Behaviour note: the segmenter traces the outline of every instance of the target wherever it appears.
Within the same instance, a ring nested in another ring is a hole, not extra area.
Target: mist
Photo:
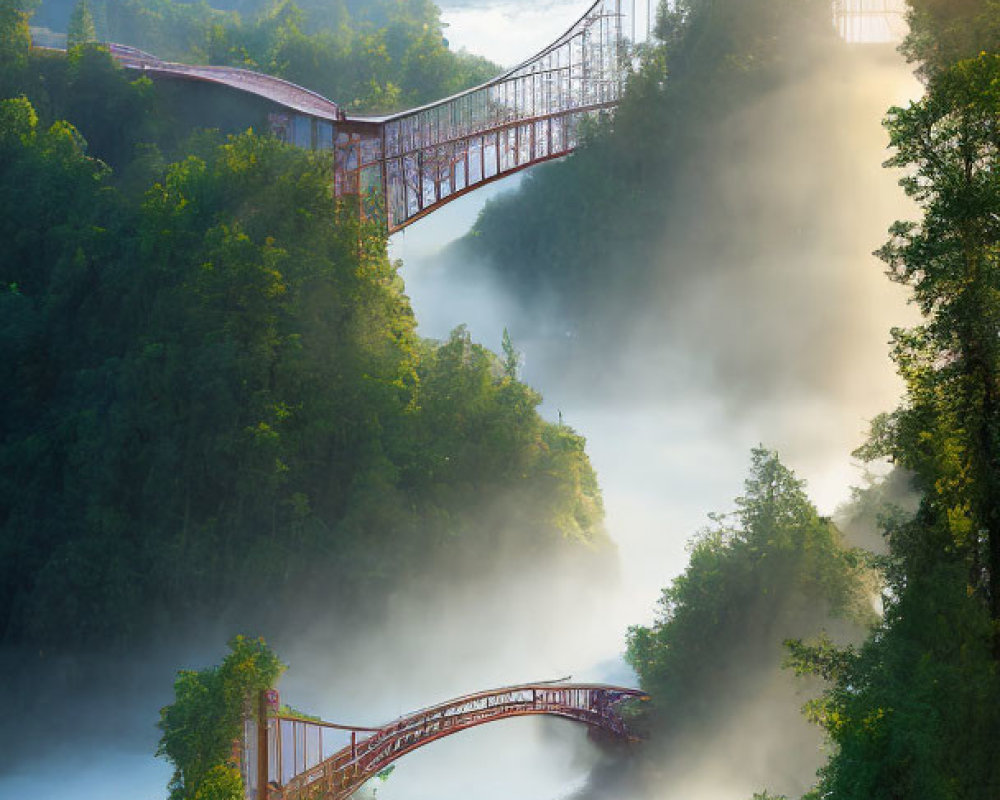
[[[289,616],[263,633],[289,668],[279,684],[282,701],[328,721],[365,726],[381,725],[414,710],[462,694],[515,683],[557,679],[570,675],[580,681],[612,680],[632,685],[635,679],[605,646],[621,629],[622,613],[607,613],[615,574],[592,581],[590,593],[581,592],[580,573],[543,559],[536,570],[527,565],[517,573],[429,578],[398,589],[377,623],[344,613],[334,604],[316,608],[307,616]],[[45,775],[54,760],[74,772],[73,798],[165,798],[170,765],[152,757],[160,733],[155,729],[159,708],[172,701],[172,680],[179,669],[201,669],[222,661],[227,639],[240,629],[228,623],[208,621],[202,628],[127,657],[98,654],[60,658],[20,653],[3,665],[12,695],[9,721],[0,731],[0,744],[11,759],[0,775],[0,794],[14,794],[30,787],[33,798],[65,798],[65,781]],[[399,762],[388,782],[376,781],[368,792],[382,798],[466,797],[473,788],[477,797],[494,800],[513,796],[546,800],[581,786],[601,755],[580,726],[561,720],[531,718],[490,724],[416,752]],[[47,675],[39,693],[38,673]],[[500,763],[517,765],[497,771]]]
[[[545,412],[584,433],[604,491],[609,531],[619,547],[623,588],[613,610],[630,624],[649,622],[659,590],[685,567],[687,542],[712,511],[728,511],[743,482],[750,447],[764,442],[804,479],[821,514],[838,514],[851,542],[878,550],[882,541],[874,523],[843,507],[866,474],[850,453],[864,441],[870,418],[895,406],[903,389],[888,358],[889,327],[914,323],[917,314],[871,252],[881,245],[891,222],[915,215],[890,172],[882,168],[888,140],[879,122],[890,105],[904,104],[922,91],[906,63],[887,48],[861,48],[771,90],[706,136],[700,156],[688,162],[670,196],[682,198],[642,240],[624,243],[619,260],[596,265],[611,277],[595,282],[594,301],[573,307],[558,295],[559,285],[527,289],[506,277],[511,266],[462,242],[436,250],[449,212],[464,221],[470,213],[460,202],[397,236],[394,244],[423,335],[442,338],[453,325],[468,321],[475,337],[496,348],[505,327],[524,354],[524,379],[545,393]],[[572,797],[746,799],[755,791],[804,792],[824,759],[820,732],[806,722],[799,708],[819,687],[780,672],[780,637],[765,659],[741,663],[745,690],[685,741],[645,745],[648,758],[596,767],[590,782]],[[903,475],[895,474],[885,492],[900,506],[912,508],[913,497]],[[811,624],[857,639],[862,631],[830,622],[819,609]],[[622,285],[636,274],[622,263],[649,258],[639,290]],[[609,657],[623,649],[623,626],[606,639]],[[518,182],[494,191],[517,203]]]
[[[914,319],[901,289],[889,283],[871,251],[881,244],[891,221],[912,215],[892,174],[881,168],[886,138],[879,123],[887,107],[917,95],[919,87],[897,55],[859,51],[851,68],[817,69],[766,96],[705,142],[705,159],[690,164],[674,194],[690,200],[627,252],[654,255],[642,301],[607,297],[611,311],[593,319],[568,315],[558,301],[527,302],[501,278],[503,265],[476,264],[444,248],[466,233],[486,198],[518,191],[521,175],[468,195],[393,238],[422,336],[443,339],[454,326],[468,323],[475,339],[497,350],[505,327],[524,356],[523,379],[545,395],[544,413],[583,432],[604,493],[608,529],[619,550],[604,574],[581,581],[579,572],[542,565],[502,577],[485,571],[412,582],[388,599],[386,618],[377,625],[353,617],[333,601],[307,615],[277,620],[265,635],[290,668],[280,684],[283,701],[331,721],[372,726],[438,700],[487,687],[563,677],[634,684],[635,678],[620,659],[627,625],[650,622],[659,592],[687,563],[686,544],[712,511],[728,511],[743,482],[750,448],[763,441],[809,482],[810,494],[824,513],[832,513],[862,476],[849,454],[862,441],[870,417],[894,406],[902,390],[887,357],[888,328]],[[746,799],[753,790],[801,791],[821,761],[820,738],[798,710],[816,687],[776,672],[771,658],[747,666],[747,691],[682,743],[675,742],[642,764],[610,757],[588,740],[585,730],[557,720],[518,719],[475,729],[406,756],[376,794],[389,800],[612,798]],[[169,766],[153,758],[158,708],[169,701],[175,670],[217,664],[233,627],[213,620],[184,643],[170,642],[126,661],[99,656],[51,668],[70,687],[16,706],[39,720],[5,725],[4,738],[19,766],[0,775],[0,794],[64,798],[65,779],[40,777],[54,760],[74,775],[73,798],[165,798]],[[580,11],[578,3],[454,3],[443,4],[451,42],[510,65],[539,48],[514,32],[513,20],[528,21],[542,46],[568,25]],[[80,697],[81,675],[93,681],[94,693]]]
[[[896,404],[902,388],[888,358],[888,328],[915,320],[901,288],[889,282],[872,251],[881,244],[891,221],[913,215],[891,172],[880,167],[888,152],[880,120],[887,108],[917,95],[920,87],[898,55],[857,50],[851,72],[817,69],[806,81],[774,91],[705,146],[712,159],[691,165],[677,194],[691,199],[679,216],[622,255],[656,252],[651,285],[624,310],[580,318],[544,298],[520,295],[503,278],[504,264],[477,265],[464,247],[435,254],[452,213],[461,225],[471,216],[462,199],[395,237],[393,254],[400,258],[422,335],[442,339],[455,324],[468,323],[475,338],[497,349],[505,326],[524,355],[523,379],[543,392],[548,417],[562,418],[585,435],[605,493],[610,531],[620,546],[626,585],[655,562],[658,576],[644,582],[645,604],[684,563],[683,543],[700,527],[708,510],[725,510],[742,483],[748,450],[760,442],[776,449],[809,485],[810,496],[827,515],[849,497],[849,487],[862,481],[862,470],[850,454],[865,438],[869,419]],[[494,189],[495,193],[517,192],[517,178]],[[608,279],[608,304],[615,306],[614,279]],[[633,537],[634,529],[659,528]]]

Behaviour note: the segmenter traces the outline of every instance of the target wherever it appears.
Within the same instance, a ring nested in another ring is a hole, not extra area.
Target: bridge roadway
[[[291,111],[330,121],[343,120],[343,114],[338,105],[317,93],[279,78],[245,69],[225,66],[195,66],[165,61],[131,46],[112,43],[108,45],[112,56],[125,67],[142,71],[151,76],[173,77],[222,85],[267,99]]]
[[[620,102],[626,81],[645,44],[655,39],[656,0],[595,0],[566,32],[539,53],[488,82],[425,106],[382,117],[348,115],[334,102],[293,83],[240,68],[184,65],[165,61],[131,47],[111,44],[111,54],[125,66],[155,77],[210,82],[267,99],[276,105],[268,120],[272,134],[301,147],[333,151],[335,195],[357,198],[361,216],[383,218],[390,233],[401,229],[473,189],[539,163],[567,155],[578,146],[584,121],[608,112]],[[905,0],[832,0],[831,21],[847,42],[894,41],[905,32]]]
[[[247,800],[344,800],[362,785],[405,754],[434,741],[481,724],[517,716],[550,715],[582,723],[609,736],[627,740],[632,738],[620,711],[620,703],[630,699],[649,699],[642,691],[607,685],[550,682],[520,685],[470,694],[409,714],[379,728],[347,726],[280,714],[277,693],[272,691],[262,696],[256,719],[246,718],[240,760]]]

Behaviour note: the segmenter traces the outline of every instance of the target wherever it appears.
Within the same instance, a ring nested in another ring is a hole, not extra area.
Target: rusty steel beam
[[[486,723],[520,716],[543,715],[560,717],[584,724],[618,738],[633,739],[619,710],[620,703],[629,699],[647,699],[640,690],[599,684],[577,684],[549,682],[508,687],[466,695],[407,715],[378,728],[351,726],[294,717],[273,715],[268,719],[268,740],[276,743],[267,775],[254,781],[255,786],[268,785],[270,800],[345,800],[366,781],[406,754],[440,739]],[[251,765],[261,763],[259,751],[254,753],[254,739],[244,739],[242,760],[245,776]],[[332,734],[341,734],[339,750],[333,742],[323,743]],[[247,799],[259,800],[260,794],[252,791],[248,782]]]

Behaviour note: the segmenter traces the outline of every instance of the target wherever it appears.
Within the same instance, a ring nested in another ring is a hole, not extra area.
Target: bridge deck
[[[264,98],[293,111],[321,119],[336,121],[344,118],[343,112],[336,103],[317,93],[283,79],[241,68],[222,66],[195,66],[165,61],[136,48],[113,43],[108,46],[112,55],[123,66],[150,74],[207,82],[225,86]]]

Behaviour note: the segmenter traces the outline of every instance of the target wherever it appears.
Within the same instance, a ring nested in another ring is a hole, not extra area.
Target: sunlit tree
[[[244,794],[237,764],[232,763],[233,743],[241,737],[244,716],[258,713],[254,701],[261,691],[273,687],[285,667],[263,640],[237,636],[229,644],[230,651],[220,665],[196,671],[180,670],[174,684],[175,701],[162,709],[158,725],[161,735],[157,753],[171,762],[175,769],[169,786],[171,800],[239,800]]]
[[[829,691],[808,706],[809,715],[823,727],[836,747],[813,796],[838,800],[892,800],[901,797],[989,800],[1000,795],[1000,486],[1000,151],[1000,57],[990,52],[954,64],[949,61],[976,37],[963,13],[983,5],[975,1],[967,4],[915,3],[927,93],[922,100],[891,110],[886,123],[895,152],[887,164],[905,169],[901,185],[922,211],[920,220],[894,223],[889,241],[879,252],[892,279],[910,287],[925,320],[919,327],[893,331],[893,356],[908,389],[901,408],[874,421],[869,442],[857,452],[866,459],[887,456],[910,471],[923,498],[912,519],[891,515],[882,522],[890,548],[885,563],[884,619],[861,649],[836,650],[828,642],[792,643],[790,661],[800,671],[818,673],[834,682]]]
[[[25,66],[31,45],[31,37],[29,25],[30,14],[37,4],[38,0],[4,0],[0,5],[0,92],[5,96],[12,93]]]
[[[896,222],[889,242],[879,251],[893,280],[912,287],[913,297],[927,321],[911,331],[895,330],[895,359],[908,385],[908,403],[879,431],[883,450],[923,477],[927,508],[946,512],[951,543],[968,561],[971,589],[985,592],[993,619],[1000,624],[1000,339],[1000,158],[1000,56],[983,54],[936,76],[925,99],[891,111],[887,123],[895,153],[888,163],[908,170],[901,183],[924,211],[920,222]],[[1000,659],[1000,630],[998,626],[996,652]]]
[[[750,474],[733,516],[713,516],[713,524],[694,540],[688,567],[662,594],[655,625],[634,627],[629,631],[627,659],[638,672],[642,686],[653,696],[653,726],[672,731],[687,722],[715,716],[720,692],[743,691],[763,664],[776,673],[782,659],[781,640],[810,630],[815,633],[831,613],[864,623],[871,622],[864,571],[831,522],[819,516],[804,492],[804,484],[771,452],[761,448],[753,450]]]

